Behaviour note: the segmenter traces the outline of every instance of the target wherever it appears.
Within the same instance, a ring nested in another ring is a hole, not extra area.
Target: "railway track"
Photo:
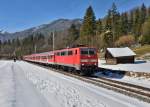
[[[148,88],[132,84],[118,81],[105,78],[101,77],[88,77],[82,76],[72,73],[61,70],[56,69],[46,66],[40,65],[41,67],[45,67],[43,68],[49,69],[55,72],[58,72],[65,75],[81,80],[95,85],[98,86],[111,90],[115,91],[128,96],[136,98],[142,101],[150,103],[150,88]]]
[[[150,103],[150,89],[145,87],[140,86],[131,84],[118,81],[108,79],[104,78],[90,78],[90,80],[92,80],[98,83],[99,86],[99,83],[106,84],[102,86],[108,89],[113,90],[126,95],[137,98],[137,99]],[[105,86],[106,85],[108,86]]]

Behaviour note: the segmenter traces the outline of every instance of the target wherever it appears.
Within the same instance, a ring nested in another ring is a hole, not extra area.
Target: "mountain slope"
[[[74,20],[66,19],[59,19],[57,20],[56,20],[48,24],[45,24],[35,27],[19,32],[11,33],[0,33],[0,40],[3,41],[10,39],[20,38],[21,39],[30,35],[34,33],[41,33],[45,35],[45,36],[49,34],[51,33],[49,32],[55,31],[59,32],[67,30],[72,24],[74,24],[79,27],[81,25],[82,21],[82,19],[72,19]]]

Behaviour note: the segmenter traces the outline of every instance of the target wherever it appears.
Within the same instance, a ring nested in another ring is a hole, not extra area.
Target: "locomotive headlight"
[[[84,66],[84,64],[80,64],[83,66]]]
[[[95,59],[81,59],[81,62],[97,62],[97,60]]]
[[[81,59],[81,62],[88,62],[88,59]]]

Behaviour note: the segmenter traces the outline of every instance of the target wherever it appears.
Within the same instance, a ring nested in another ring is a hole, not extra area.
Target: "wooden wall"
[[[107,64],[113,64],[126,63],[134,63],[134,56],[130,56],[120,57],[114,57],[108,52],[110,51],[106,51],[105,55],[105,59]]]

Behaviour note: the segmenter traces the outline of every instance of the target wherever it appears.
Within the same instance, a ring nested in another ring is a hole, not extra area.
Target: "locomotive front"
[[[97,52],[96,48],[90,48],[86,47],[88,48],[80,48],[80,63],[81,71],[85,72],[83,73],[92,74],[96,69],[97,71],[98,65],[98,59]]]

